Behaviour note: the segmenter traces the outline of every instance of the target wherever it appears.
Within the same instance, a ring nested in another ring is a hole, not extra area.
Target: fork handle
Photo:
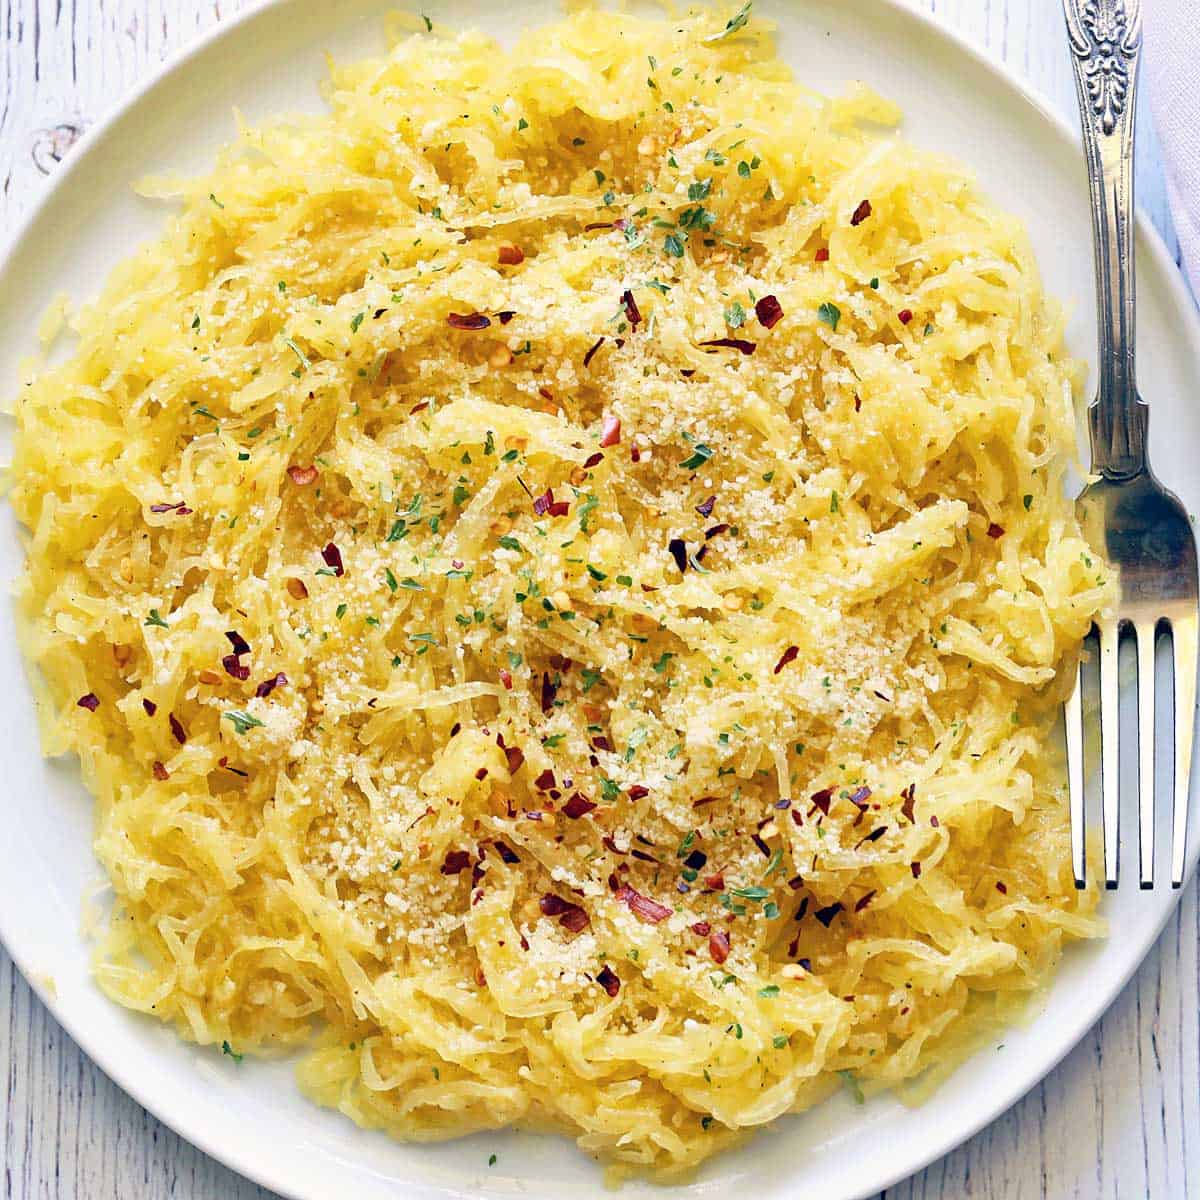
[[[1135,369],[1134,188],[1133,154],[1136,89],[1142,37],[1141,0],[1063,0],[1081,117],[1091,194],[1098,304],[1099,380],[1097,398],[1088,410],[1093,471],[1112,479],[1128,479],[1146,469],[1147,406],[1138,398]]]

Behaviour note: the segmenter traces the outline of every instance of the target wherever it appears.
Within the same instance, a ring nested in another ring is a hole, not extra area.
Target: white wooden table
[[[1200,914],[1195,881],[1158,944],[1111,1010],[1058,1069],[1010,1112],[947,1158],[885,1194],[888,1200],[1029,1200],[1038,1196],[1056,1200],[1183,1200],[1200,1197]],[[0,1074],[8,1101],[0,1117],[0,1195],[10,1200],[270,1200],[270,1194],[230,1172],[174,1135],[109,1082],[47,1014],[0,948]],[[36,197],[75,137],[171,51],[253,0],[0,0],[0,243]],[[1074,114],[1074,98],[1057,0],[917,0],[923,6],[1015,68],[1065,113]],[[1138,197],[1175,251],[1150,121],[1142,119]]]

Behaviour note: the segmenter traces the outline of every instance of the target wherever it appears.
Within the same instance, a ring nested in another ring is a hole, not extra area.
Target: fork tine
[[[1105,621],[1100,628],[1100,689],[1104,857],[1106,887],[1112,889],[1117,886],[1119,870],[1119,724],[1118,656],[1119,628],[1115,621]]]
[[[1182,884],[1185,867],[1189,788],[1193,745],[1193,731],[1195,716],[1197,660],[1197,619],[1195,615],[1175,620],[1172,625],[1173,663],[1175,701],[1175,742],[1172,862],[1172,887],[1179,888]]]
[[[1076,666],[1074,685],[1065,706],[1064,718],[1066,738],[1070,816],[1071,853],[1075,884],[1080,890],[1086,886],[1085,814],[1082,719],[1082,662]]]
[[[1140,885],[1142,889],[1152,889],[1154,878],[1155,783],[1155,644],[1156,622],[1152,620],[1136,623],[1139,768],[1139,839]]]

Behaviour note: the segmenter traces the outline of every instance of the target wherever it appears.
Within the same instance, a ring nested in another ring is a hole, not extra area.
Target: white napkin
[[[1143,69],[1153,113],[1162,147],[1163,168],[1185,268],[1196,296],[1200,297],[1200,0],[1148,0],[1143,9],[1144,41]]]

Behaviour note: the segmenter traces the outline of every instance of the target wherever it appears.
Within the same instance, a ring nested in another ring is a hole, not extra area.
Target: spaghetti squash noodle
[[[20,393],[11,498],[30,536],[20,599],[48,753],[76,752],[96,802],[96,851],[113,884],[114,910],[94,970],[110,997],[236,1057],[302,1049],[300,1086],[361,1124],[419,1141],[512,1124],[562,1130],[617,1169],[674,1178],[752,1129],[849,1084],[856,1093],[928,1081],[1047,979],[1067,940],[1099,934],[1094,895],[1073,888],[1063,779],[1046,745],[1083,637],[1110,587],[1064,496],[1076,373],[1019,222],[989,206],[961,167],[896,138],[897,109],[860,85],[830,100],[795,83],[750,7],[673,22],[588,10],[526,35],[511,49],[399,18],[381,58],[331,68],[327,113],[242,128],[206,178],[147,180],[144,192],[179,204],[161,238],[118,267],[100,298],[75,314],[70,360],[33,372]]]

